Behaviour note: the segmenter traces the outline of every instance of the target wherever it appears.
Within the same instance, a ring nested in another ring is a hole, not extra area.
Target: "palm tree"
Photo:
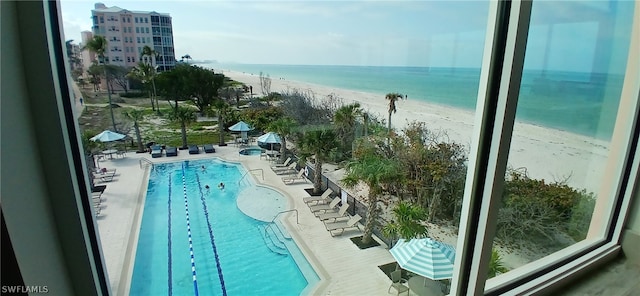
[[[426,219],[426,211],[422,207],[407,202],[401,201],[393,208],[393,214],[396,221],[389,223],[383,227],[382,231],[386,236],[394,238],[399,237],[407,240],[415,238],[419,238],[428,236],[428,231],[425,225],[420,222]]]
[[[131,70],[127,76],[138,80],[142,82],[146,87],[151,83],[153,88],[150,90],[150,98],[153,111],[156,111],[156,104],[154,104],[155,90],[155,85],[154,81],[156,74],[156,70],[152,65],[143,63],[144,62],[139,62],[138,65],[134,66]]]
[[[368,185],[369,189],[367,214],[362,242],[364,244],[368,244],[371,242],[373,229],[378,213],[377,208],[378,198],[391,183],[400,181],[403,177],[399,168],[396,162],[390,159],[377,155],[365,155],[365,157],[358,159],[347,164],[347,173],[342,180],[343,184],[349,187],[354,187],[361,181]]]
[[[273,130],[280,136],[281,140],[280,157],[281,161],[284,161],[286,157],[286,138],[293,133],[293,130],[297,123],[292,119],[288,117],[284,117],[272,122],[269,126],[269,129]]]
[[[183,149],[187,149],[187,141],[186,126],[191,122],[195,121],[195,113],[192,109],[180,106],[171,111],[168,116],[171,121],[178,122],[181,124],[182,139]]]
[[[133,110],[123,112],[126,117],[130,119],[134,122],[134,128],[135,130],[138,147],[138,152],[143,152],[144,150],[140,133],[139,126],[139,122],[143,119],[144,115],[144,111],[139,109],[131,109]]]
[[[489,263],[488,278],[491,278],[503,273],[505,273],[509,270],[504,266],[502,258],[499,254],[495,249],[492,249],[492,253],[491,258]]]
[[[300,146],[304,158],[308,155],[314,155],[315,161],[315,168],[313,193],[317,194],[321,192],[322,178],[321,180],[322,172],[322,164],[328,160],[331,152],[336,148],[338,144],[336,140],[335,133],[331,130],[316,130],[312,131],[309,131],[305,133],[300,142]]]
[[[224,129],[225,118],[230,109],[230,107],[228,103],[221,99],[219,99],[214,102],[213,107],[216,109],[218,117],[218,121],[219,141],[219,146],[226,146],[225,139],[224,134],[225,136]]]
[[[389,100],[389,105],[388,114],[389,112],[388,121],[388,129],[390,135],[391,133],[391,121],[392,113],[396,113],[396,101],[403,98],[403,95],[402,95],[398,93],[390,93],[386,94],[385,99]]]
[[[337,133],[337,136],[340,142],[342,149],[345,154],[350,154],[351,150],[351,146],[353,142],[355,135],[355,128],[356,120],[357,116],[361,113],[360,104],[358,103],[354,103],[342,107],[337,110],[333,118]]]
[[[192,60],[191,56],[188,54],[187,54],[181,57],[181,61],[185,60],[186,58],[188,64],[190,60]]]
[[[83,50],[88,50],[95,53],[100,61],[106,66],[107,64],[107,60],[105,56],[105,53],[107,49],[107,39],[103,36],[96,35],[84,45]],[[117,129],[113,112],[111,93],[109,86],[107,71],[106,67],[102,67],[104,68],[104,75],[107,80],[107,91],[109,107],[113,129],[113,130],[117,132]]]
[[[152,67],[149,68],[151,69],[149,77],[152,87],[152,93],[153,97],[152,100],[155,99],[156,105],[157,107],[158,105],[158,112],[160,112],[158,102],[156,89],[155,82],[155,78],[157,74],[156,58],[157,58],[158,53],[150,47],[145,45],[142,49],[141,55],[141,59],[146,56],[150,58],[150,63],[146,64]]]

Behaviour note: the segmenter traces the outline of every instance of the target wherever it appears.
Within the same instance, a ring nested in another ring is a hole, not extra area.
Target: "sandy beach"
[[[569,179],[568,184],[573,187],[586,189],[593,192],[597,192],[608,152],[608,142],[568,132],[516,121],[508,165],[513,168],[526,168],[530,177],[549,181]],[[408,99],[397,102],[397,112],[392,117],[392,125],[397,129],[403,129],[409,121],[424,121],[431,129],[445,131],[450,140],[470,148],[476,112]],[[381,118],[387,118],[388,105],[383,95],[355,91],[284,79],[272,78],[271,92],[279,92],[296,89],[311,92],[319,99],[331,94],[341,97],[345,104],[357,102],[367,111]],[[258,94],[260,89],[259,75],[234,71],[224,70],[223,74],[235,80],[253,86],[254,94]]]

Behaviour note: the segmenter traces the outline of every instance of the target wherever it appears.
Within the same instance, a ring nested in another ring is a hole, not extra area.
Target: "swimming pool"
[[[244,155],[259,155],[262,153],[262,149],[258,147],[252,147],[250,148],[246,148],[239,151],[239,154]]]
[[[251,218],[239,211],[236,202],[239,193],[248,190],[260,190],[249,177],[243,178],[245,171],[240,165],[221,161],[216,159],[157,164],[150,176],[140,229],[129,295],[298,295],[308,286],[315,285],[319,279],[301,252],[282,227]],[[225,184],[223,191],[216,187],[221,181]]]

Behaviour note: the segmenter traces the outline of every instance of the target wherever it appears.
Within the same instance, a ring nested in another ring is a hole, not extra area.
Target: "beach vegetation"
[[[219,146],[226,146],[225,137],[225,124],[228,116],[231,112],[231,109],[228,103],[221,99],[218,99],[213,102],[213,105],[212,105],[216,112],[218,121],[218,132],[219,136],[218,140]]]
[[[302,91],[297,89],[293,89],[280,93],[281,98],[278,106],[282,108],[284,115],[293,119],[300,125],[319,124],[326,124],[331,122],[336,111],[342,105],[342,99],[336,96],[329,96],[322,99],[318,98],[310,91]]]
[[[504,265],[503,259],[497,251],[496,249],[492,249],[491,257],[490,259],[488,271],[488,278],[492,278],[500,274],[505,273],[509,270]]]
[[[178,102],[190,100],[192,97],[192,93],[189,89],[189,76],[191,66],[187,64],[177,64],[176,67],[169,71],[163,72],[158,75],[156,79],[156,85],[159,94],[163,96],[168,103],[172,106],[174,113],[178,108]]]
[[[128,75],[130,71],[130,69],[126,67],[117,65],[102,65],[106,68],[106,72],[108,76],[107,81],[112,84],[110,88],[113,92],[114,89],[113,84],[114,83],[122,89],[127,94],[129,90],[129,79]]]
[[[155,68],[151,65],[140,62],[132,68],[128,75],[132,79],[140,81],[149,94],[149,98],[151,102],[152,111],[156,111],[156,99],[155,78],[157,75]]]
[[[143,110],[135,109],[130,109],[122,113],[126,116],[126,117],[132,121],[133,121],[136,137],[138,148],[138,152],[142,152],[144,151],[144,147],[142,141],[141,135],[140,133],[139,122],[143,120],[144,116],[144,112]]]
[[[423,207],[411,203],[406,201],[401,201],[396,204],[392,211],[394,220],[384,225],[381,232],[386,236],[391,238],[394,240],[400,238],[407,240],[426,237],[428,236],[428,230],[424,223],[423,223],[427,216],[426,212]]]
[[[314,171],[315,171],[313,183],[314,183],[313,194],[317,194],[321,193],[322,187],[322,165],[330,159],[332,153],[334,153],[338,145],[334,131],[330,129],[323,130],[314,130],[306,132],[299,141],[300,152],[302,160],[307,160],[312,156],[315,164]]]
[[[241,111],[239,115],[239,119],[244,121],[250,124],[259,131],[267,131],[271,123],[283,117],[284,116],[283,109],[279,107],[270,106],[266,108],[255,108],[245,109]]]
[[[217,74],[210,70],[196,66],[191,66],[189,69],[189,83],[187,87],[188,90],[191,94],[191,100],[201,113],[205,113],[207,108],[210,106],[219,95],[219,89],[223,86],[225,77],[221,74]]]
[[[195,121],[195,114],[193,110],[189,108],[183,107],[178,106],[176,109],[172,109],[168,115],[168,119],[175,122],[179,122],[181,126],[182,142],[182,148],[185,149],[187,148],[187,137],[186,126],[191,122]]]
[[[101,78],[104,74],[101,67],[98,65],[94,63],[87,69],[87,73],[89,76],[89,81],[93,86],[94,93],[100,90]]]

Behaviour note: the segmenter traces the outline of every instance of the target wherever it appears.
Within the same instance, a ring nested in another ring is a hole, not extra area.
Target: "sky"
[[[441,67],[481,67],[489,6],[489,1],[245,1],[145,1],[117,1],[103,2],[107,7],[116,6],[130,10],[156,11],[170,14],[173,22],[175,52],[176,58],[188,54],[195,60],[215,60],[222,63],[328,65],[422,66]],[[546,1],[534,8],[531,39],[524,66],[534,69],[544,68],[574,71],[589,71],[594,63],[584,63],[594,60],[597,24],[588,20],[566,24],[555,25],[551,36],[545,18],[570,19],[575,10],[571,7],[553,7],[554,1]],[[61,0],[61,7],[65,38],[80,41],[80,32],[91,29],[91,14],[95,1]]]

